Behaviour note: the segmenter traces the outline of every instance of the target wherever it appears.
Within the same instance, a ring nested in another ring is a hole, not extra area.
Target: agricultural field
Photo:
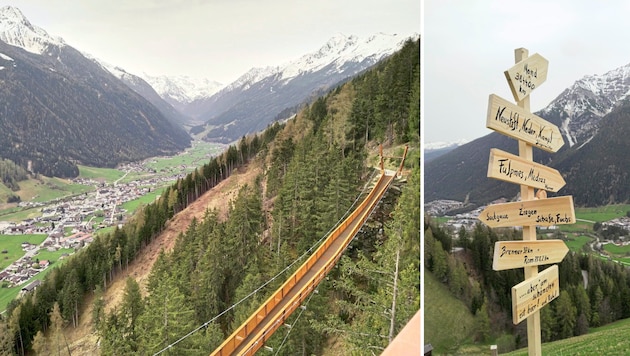
[[[154,201],[162,192],[167,187],[160,187],[162,188],[157,188],[137,199],[129,201],[121,205],[123,209],[127,210],[127,214],[132,214],[141,206],[146,205]]]
[[[116,169],[106,168],[100,168],[83,166],[79,165],[79,177],[81,178],[94,180],[107,183],[112,183],[124,176],[124,172]]]
[[[607,221],[624,216],[626,216],[627,212],[630,211],[630,204],[616,204],[606,206],[591,208],[576,208],[575,211],[576,215],[576,219],[580,219],[597,222],[603,222]]]
[[[41,280],[55,268],[65,263],[68,259],[60,259],[61,255],[65,253],[71,254],[75,251],[71,249],[60,249],[59,251],[51,252],[40,250],[35,257],[41,260],[47,260],[51,262],[50,266],[26,282],[18,286],[7,288],[0,288],[0,313],[5,310],[8,304],[17,297],[22,287],[30,283],[35,280]]]
[[[0,252],[8,251],[5,253],[0,253],[0,271],[7,267],[12,263],[25,255],[25,251],[21,247],[22,242],[28,242],[37,245],[41,244],[45,239],[47,235],[37,234],[26,234],[24,235],[0,235]]]
[[[571,251],[578,252],[582,251],[583,246],[590,242],[592,239],[589,237],[585,235],[580,235],[578,236],[574,236],[573,238],[569,237],[569,238],[565,243],[566,245]]]

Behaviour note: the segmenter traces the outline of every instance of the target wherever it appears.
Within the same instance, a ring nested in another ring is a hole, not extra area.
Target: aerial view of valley
[[[272,352],[278,355],[386,355],[417,354],[421,348],[421,104],[421,3],[416,0],[398,0],[367,5],[362,1],[297,3],[289,0],[231,2],[163,0],[94,2],[26,0],[0,6],[0,355],[252,355]]]

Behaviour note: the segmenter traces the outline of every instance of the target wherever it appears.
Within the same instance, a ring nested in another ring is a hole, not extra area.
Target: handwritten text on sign
[[[546,80],[548,68],[548,61],[543,57],[537,53],[517,63],[511,68],[504,72],[515,100],[520,101],[531,93],[535,89],[542,84]]]
[[[501,270],[549,264],[561,262],[569,250],[563,241],[555,239],[555,240],[512,241],[497,241],[495,244],[493,260],[493,270],[497,271]]]
[[[487,177],[497,179],[513,183],[526,185],[534,188],[543,189],[547,191],[556,192],[566,184],[566,182],[558,171],[552,168],[533,162],[512,154],[494,148],[490,150],[490,154]]]
[[[523,109],[496,95],[492,94],[489,97],[486,126],[491,129],[513,138],[524,141],[548,152],[556,152],[565,144],[560,131],[557,126]]]
[[[553,265],[537,275],[518,284],[512,288],[513,318],[513,323],[517,324],[535,312],[540,309],[559,296],[559,288],[558,265]]]
[[[532,225],[547,226],[561,224],[571,224],[575,223],[575,215],[572,196],[559,197],[499,204],[491,205],[487,207],[479,214],[478,219],[487,225],[491,227],[532,226]]]

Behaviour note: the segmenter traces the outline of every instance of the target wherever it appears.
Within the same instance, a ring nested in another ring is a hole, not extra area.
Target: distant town
[[[187,167],[181,167],[181,173],[167,176],[154,175],[148,178],[125,183],[118,183],[130,172],[145,173],[157,173],[152,169],[146,167],[144,163],[133,163],[118,167],[126,175],[114,183],[108,184],[91,179],[75,178],[74,183],[97,187],[93,191],[44,203],[38,202],[20,202],[18,206],[25,209],[40,208],[41,217],[15,222],[0,221],[0,235],[19,235],[46,234],[45,240],[39,245],[23,242],[21,247],[25,254],[0,272],[0,283],[5,287],[17,286],[29,280],[50,266],[50,261],[37,259],[37,254],[40,250],[57,251],[64,249],[77,251],[93,242],[95,232],[101,229],[114,226],[122,226],[126,218],[127,211],[121,207],[123,203],[137,199],[154,190],[185,176]],[[36,280],[22,288],[22,292],[27,292],[36,288],[41,281]],[[67,257],[71,253],[63,253],[59,259]],[[0,251],[3,255],[9,251]]]

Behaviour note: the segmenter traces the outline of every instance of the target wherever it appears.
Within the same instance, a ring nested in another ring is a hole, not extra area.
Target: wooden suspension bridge
[[[366,221],[397,175],[401,174],[408,147],[406,146],[402,157],[400,165],[397,171],[388,171],[384,169],[382,146],[380,153],[381,158],[380,162],[381,174],[376,184],[367,196],[353,212],[335,229],[331,233],[310,257],[240,326],[210,355],[214,356],[241,355],[254,355],[273,334],[316,288],[319,283],[337,263],[346,248]]]

